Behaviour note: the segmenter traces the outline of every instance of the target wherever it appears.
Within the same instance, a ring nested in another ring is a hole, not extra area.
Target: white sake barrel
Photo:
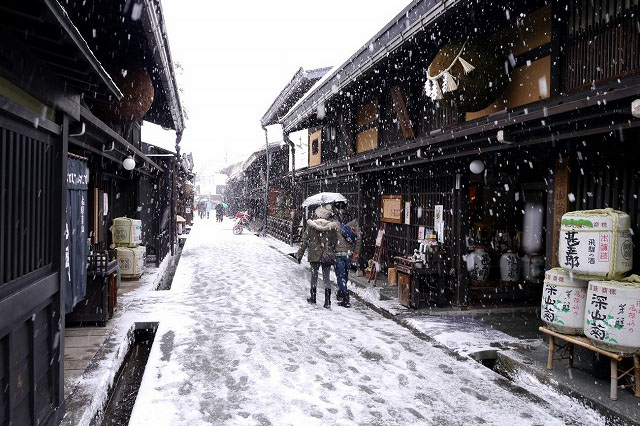
[[[563,268],[578,274],[610,278],[621,277],[632,268],[633,247],[630,231],[630,217],[626,213],[609,209],[601,210],[577,211],[564,214],[561,223],[558,255],[559,265]]]
[[[551,329],[558,332],[568,334],[582,334],[588,281],[571,276],[571,274],[560,268],[549,269],[545,274],[541,307],[541,320]]]
[[[141,220],[127,218],[125,217],[114,218],[111,228],[113,244],[117,246],[135,247],[142,243],[141,235],[142,233],[142,229]]]
[[[619,281],[589,281],[584,322],[584,334],[592,341],[594,345],[610,351],[628,353],[640,353],[640,277],[634,275]]]
[[[116,257],[119,263],[121,274],[123,278],[138,278],[145,272],[146,247],[142,246],[139,246],[134,248],[122,247],[116,247]]]

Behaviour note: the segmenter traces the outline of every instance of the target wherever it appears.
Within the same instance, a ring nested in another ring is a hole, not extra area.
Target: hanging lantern
[[[446,106],[457,107],[460,112],[476,111],[488,106],[499,95],[507,81],[507,77],[503,70],[504,55],[496,47],[476,41],[468,40],[464,41],[453,41],[443,47],[434,57],[427,70],[427,81],[425,87],[425,92],[431,99],[440,101]]]
[[[475,174],[479,174],[483,172],[485,168],[485,166],[484,162],[478,159],[476,159],[471,162],[469,166],[471,172]]]

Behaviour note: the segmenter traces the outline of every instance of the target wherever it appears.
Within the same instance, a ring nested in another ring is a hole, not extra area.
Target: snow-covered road
[[[232,235],[230,221],[219,224],[212,220],[199,220],[189,236],[171,290],[163,292],[137,292],[127,302],[131,313],[126,316],[137,321],[159,321],[159,328],[129,425],[325,425],[466,425],[489,424],[512,425],[546,425],[565,424],[561,414],[499,384],[499,376],[470,359],[457,359],[417,337],[406,329],[354,301],[351,309],[342,308],[334,302],[330,310],[306,302],[309,278],[308,264],[299,265],[268,246],[265,240],[246,232],[239,236]]]

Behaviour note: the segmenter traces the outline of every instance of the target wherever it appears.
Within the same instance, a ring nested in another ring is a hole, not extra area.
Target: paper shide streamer
[[[467,42],[466,40],[459,52],[446,69],[432,77],[427,69],[427,80],[425,86],[425,93],[434,100],[439,100],[443,98],[443,93],[452,92],[458,89],[458,84],[450,71],[456,63],[460,63],[466,75],[476,68],[460,56],[464,50]]]

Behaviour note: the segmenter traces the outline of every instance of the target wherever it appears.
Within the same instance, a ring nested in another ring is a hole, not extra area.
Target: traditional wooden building
[[[286,144],[278,142],[269,143],[268,152],[266,148],[254,152],[244,161],[240,170],[227,179],[224,200],[230,207],[230,211],[233,215],[237,211],[248,211],[252,218],[263,225],[266,217],[280,217],[287,208],[287,202],[286,195],[291,182],[288,177],[289,167],[289,150]],[[268,209],[266,195],[268,190]]]
[[[276,157],[276,162],[280,161],[280,164],[275,164],[276,175],[271,174],[269,181],[269,191],[267,225],[267,233],[286,242],[291,243],[298,238],[298,227],[300,220],[300,215],[296,207],[301,202],[297,198],[300,192],[295,184],[296,162],[296,155],[295,144],[287,140],[289,151],[286,157],[288,164],[282,163],[285,159],[282,154]],[[330,71],[330,67],[309,70],[299,69],[277,97],[261,119],[261,125],[266,132],[266,127],[277,125],[286,114],[312,87]],[[289,176],[286,171],[290,172]]]
[[[63,385],[65,311],[82,296],[76,270],[86,270],[87,238],[97,247],[110,245],[108,229],[110,218],[125,215],[134,216],[143,200],[137,188],[141,178],[159,179],[165,172],[162,166],[141,151],[140,122],[146,120],[175,129],[179,140],[184,124],[159,2],[148,0],[132,3],[71,1],[24,0],[3,2],[0,12],[0,141],[0,356],[0,425],[57,425],[64,414]],[[141,110],[132,106],[140,101],[147,107]],[[133,93],[127,88],[139,86],[145,89]],[[81,268],[73,269],[77,260]]]
[[[516,280],[504,281],[499,269],[500,258],[509,248],[524,257],[543,256],[547,268],[556,264],[560,216],[570,210],[613,207],[630,213],[635,230],[639,229],[640,170],[633,160],[640,122],[637,101],[640,96],[640,47],[638,2],[573,0],[553,1],[436,2],[415,0],[329,76],[308,92],[280,121],[286,134],[303,129],[309,129],[309,168],[295,174],[299,199],[319,191],[337,191],[347,196],[364,230],[362,261],[373,258],[379,228],[386,226],[381,263],[388,267],[396,256],[411,255],[425,232],[434,231],[441,246],[444,295],[448,303],[459,306],[529,300],[538,304],[542,284],[519,275]],[[478,245],[490,252],[489,277],[481,283],[468,273],[467,260]],[[534,217],[534,229],[527,229],[527,218]],[[635,270],[640,266],[636,249]],[[529,210],[541,213],[530,217]]]

